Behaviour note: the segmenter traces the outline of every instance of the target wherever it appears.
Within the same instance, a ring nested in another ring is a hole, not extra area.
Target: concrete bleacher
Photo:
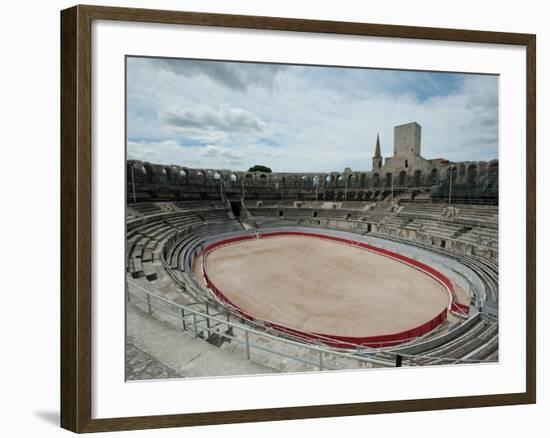
[[[480,319],[478,323],[472,328],[463,334],[439,347],[427,350],[416,356],[412,359],[415,365],[426,365],[449,364],[458,362],[473,361],[485,359],[481,354],[483,350],[489,345],[497,346],[498,338],[498,325],[495,321],[491,321],[484,319]],[[486,349],[492,353],[493,349]],[[476,355],[469,353],[478,353]]]
[[[405,205],[399,214],[402,216],[411,217],[417,219],[424,219],[437,220],[441,218],[445,205],[441,204],[428,204],[420,203],[418,204],[412,203]]]
[[[285,220],[284,218],[264,216],[254,216],[254,221],[258,228],[267,228],[281,226],[288,226],[293,225],[296,223],[289,220]]]
[[[485,300],[498,310],[498,260],[467,252],[457,253],[456,247],[440,246],[440,240],[474,246],[493,246],[498,255],[498,207],[455,205],[451,211],[446,204],[417,203],[410,202],[400,206],[391,203],[350,201],[342,202],[272,200],[274,201],[245,201],[253,223],[254,228],[288,227],[295,225],[350,230],[343,225],[347,223],[366,224],[352,231],[364,233],[368,224],[376,224],[372,233],[386,239],[391,239],[432,251],[458,261],[473,270],[483,280]],[[132,204],[133,214],[127,215],[127,272],[144,286],[162,281],[167,285],[172,280],[180,289],[176,299],[215,303],[209,291],[197,283],[192,268],[195,257],[209,238],[227,233],[243,231],[243,226],[233,216],[228,206],[220,201],[197,201],[153,203]],[[406,360],[408,365],[429,365],[498,360],[498,323],[494,319],[479,316],[474,325],[454,336],[446,325],[430,334],[427,340],[442,335],[447,336],[445,344],[425,349]],[[388,350],[377,355],[390,363],[395,359],[395,354]]]
[[[160,206],[155,203],[151,203],[147,202],[149,203],[139,203],[131,204],[131,208],[136,211],[142,215],[146,216],[154,214],[162,213],[164,211],[163,210]]]
[[[227,207],[223,202],[219,201],[174,201],[170,203],[181,210],[195,210],[218,209],[223,209]]]
[[[365,232],[369,225],[375,224],[378,231],[394,236],[406,237],[436,246],[449,247],[460,253],[477,253],[486,255],[491,258],[498,258],[498,207],[492,206],[457,204],[450,205],[442,203],[408,202],[402,205],[382,202],[377,203],[352,201],[340,202],[294,202],[291,207],[287,201],[264,201],[260,204],[249,202],[249,211],[254,218],[278,218],[302,224],[307,222],[318,221],[328,227],[347,229],[361,227],[360,223],[364,223]]]
[[[427,235],[432,237],[436,237],[442,239],[451,239],[460,231],[465,227],[459,224],[455,224],[451,222],[447,222],[428,220],[422,220],[421,223],[422,223],[421,232]]]
[[[341,207],[340,208],[351,210],[362,210],[366,208],[370,203],[362,201],[345,201],[341,203]]]
[[[242,229],[241,225],[235,220],[231,218],[231,214],[222,203],[185,202],[179,203],[167,203],[161,207],[155,203],[149,207],[141,204],[141,210],[144,216],[139,219],[127,222],[127,269],[134,278],[145,277],[151,281],[157,278],[155,270],[150,265],[157,259],[164,243],[170,238],[179,233],[189,230],[201,230],[202,235],[213,234],[227,230],[235,230]],[[162,213],[169,210],[169,213]]]

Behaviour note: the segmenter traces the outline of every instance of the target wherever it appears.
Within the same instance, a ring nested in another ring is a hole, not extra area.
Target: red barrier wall
[[[386,335],[363,337],[340,336],[320,333],[308,333],[282,326],[268,321],[267,325],[280,331],[308,341],[319,341],[327,345],[338,348],[350,348],[358,346],[379,347],[385,347],[399,344],[423,335],[436,328],[446,320],[448,310],[464,313],[468,313],[468,306],[457,303],[453,284],[448,278],[430,266],[409,257],[365,243],[343,238],[316,233],[282,231],[240,236],[208,244],[204,249],[202,261],[202,271],[207,285],[219,300],[229,305],[238,311],[241,316],[247,320],[254,321],[255,317],[234,304],[210,281],[206,270],[208,253],[216,248],[237,242],[259,238],[267,238],[281,236],[299,236],[319,238],[338,242],[362,248],[391,258],[420,270],[440,282],[448,291],[451,297],[449,308],[444,309],[432,319],[421,325],[402,332]]]

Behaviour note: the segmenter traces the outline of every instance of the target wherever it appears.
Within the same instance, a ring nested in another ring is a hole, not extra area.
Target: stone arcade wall
[[[349,169],[324,173],[246,172],[221,169],[190,168],[182,166],[157,164],[133,160],[127,160],[127,198],[130,203],[136,201],[221,199],[223,193],[230,199],[266,199],[356,201],[382,200],[392,193],[392,179],[394,196],[405,194],[410,198],[423,194],[429,199],[439,199],[448,198],[452,171],[452,186],[453,200],[458,199],[474,202],[478,200],[494,204],[498,203],[498,160],[482,162],[443,163],[439,160],[425,160],[420,156],[420,161],[413,167],[393,167],[397,162],[388,161],[380,171],[353,171]]]

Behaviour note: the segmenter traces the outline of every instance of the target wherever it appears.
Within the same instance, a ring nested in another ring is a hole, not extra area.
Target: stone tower
[[[375,170],[379,170],[382,166],[382,158],[381,154],[380,145],[379,134],[377,134],[375,153],[372,159],[372,169]]]
[[[415,122],[397,126],[394,127],[394,157],[412,157],[415,155],[420,156],[421,132],[421,126]]]

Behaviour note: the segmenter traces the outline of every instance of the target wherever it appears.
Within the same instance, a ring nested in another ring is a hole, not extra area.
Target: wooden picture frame
[[[296,419],[479,407],[536,403],[536,292],[535,277],[536,159],[535,155],[536,121],[535,79],[536,35],[526,34],[310,20],[283,18],[88,6],[76,6],[61,12],[61,427],[76,432],[91,432]],[[515,45],[526,47],[526,150],[527,158],[526,261],[526,392],[518,393],[325,405],[186,414],[92,419],[92,230],[92,158],[91,154],[92,112],[91,74],[92,68],[92,24],[93,20],[105,20],[300,32],[394,38]]]

